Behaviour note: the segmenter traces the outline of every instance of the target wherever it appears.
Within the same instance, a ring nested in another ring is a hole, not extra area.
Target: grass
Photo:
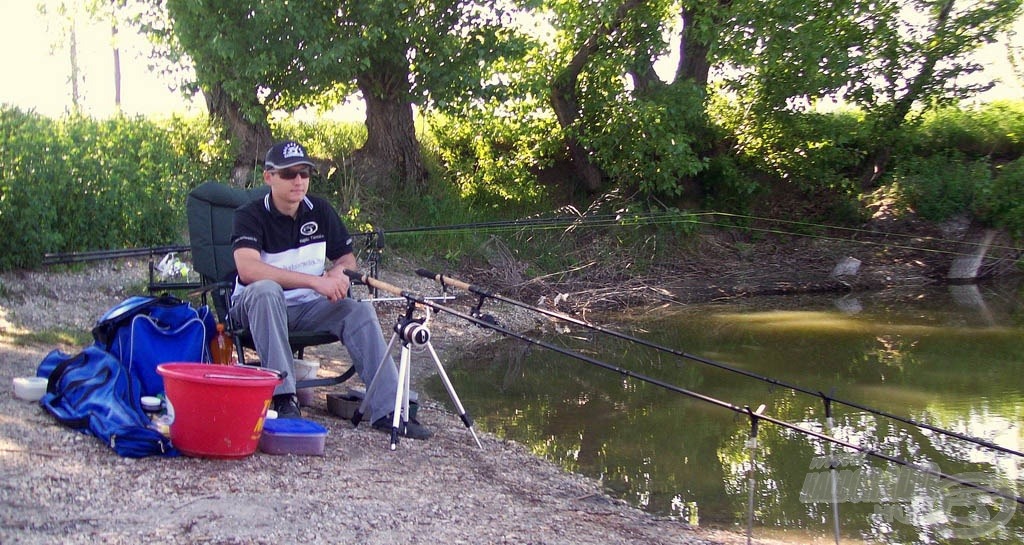
[[[23,347],[42,346],[71,347],[81,347],[93,343],[91,332],[71,329],[59,329],[39,331],[32,331],[17,329],[5,329],[0,334],[0,343]]]

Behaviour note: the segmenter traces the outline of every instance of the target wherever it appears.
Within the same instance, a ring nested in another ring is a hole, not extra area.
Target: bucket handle
[[[276,375],[277,379],[284,380],[288,376],[288,372],[267,368],[238,363],[234,366],[247,369],[257,369],[264,372],[271,373]],[[256,378],[254,377],[248,377],[251,378]]]
[[[204,378],[213,379],[242,380],[265,380],[269,377],[266,377],[225,374],[211,373],[207,373],[203,375]],[[280,373],[270,370],[266,370],[269,372],[274,373],[279,380],[282,378]]]

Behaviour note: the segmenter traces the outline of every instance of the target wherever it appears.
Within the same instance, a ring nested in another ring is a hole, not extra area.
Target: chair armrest
[[[228,327],[229,331],[234,329],[230,323],[228,317],[228,311],[230,307],[230,299],[234,286],[234,282],[226,280],[215,282],[205,282],[197,289],[189,292],[189,296],[200,296],[204,304],[208,304],[207,299],[212,299],[213,305],[218,321],[225,324]]]

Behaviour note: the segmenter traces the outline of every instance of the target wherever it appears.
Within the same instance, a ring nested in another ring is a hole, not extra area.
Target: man
[[[306,194],[315,165],[302,145],[292,140],[273,145],[265,157],[264,182],[271,187],[268,195],[242,206],[235,212],[232,240],[237,279],[232,298],[231,317],[251,332],[256,350],[264,366],[287,373],[285,380],[275,391],[273,406],[280,418],[299,418],[301,414],[295,394],[293,355],[288,343],[288,329],[329,330],[338,335],[350,354],[354,367],[368,388],[370,421],[375,429],[391,431],[398,380],[397,368],[387,349],[375,311],[370,303],[346,298],[350,282],[343,270],[357,270],[351,237],[334,208],[324,199]],[[410,438],[427,439],[432,433],[414,420],[409,420],[403,434]]]

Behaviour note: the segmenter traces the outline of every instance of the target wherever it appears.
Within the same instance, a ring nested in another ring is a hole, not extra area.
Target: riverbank
[[[260,453],[235,461],[176,458],[121,459],[99,441],[61,427],[36,404],[19,401],[10,393],[0,397],[0,543],[161,543],[392,543],[675,544],[746,543],[741,528],[715,529],[689,526],[683,521],[649,515],[607,495],[597,480],[567,473],[517,444],[479,431],[482,450],[444,400],[422,399],[419,419],[436,432],[429,442],[404,441],[392,453],[386,435],[329,415],[324,390],[305,414],[329,429],[324,457],[273,456]],[[463,280],[493,289],[511,298],[585,316],[589,311],[668,302],[683,303],[749,295],[829,290],[855,291],[942,282],[951,260],[970,251],[974,233],[956,226],[924,226],[895,232],[878,225],[840,241],[826,237],[737,239],[734,233],[701,234],[690,250],[672,263],[653,266],[642,275],[616,276],[628,263],[602,269],[590,264],[573,273],[528,280],[517,263],[460,271]],[[54,347],[73,352],[81,347],[52,334],[64,331],[87,332],[100,314],[129,295],[144,293],[148,271],[146,261],[124,260],[66,269],[8,273],[0,277],[0,380],[33,374],[43,356]],[[444,312],[430,316],[431,339],[441,359],[499,337]],[[389,257],[380,280],[426,296],[438,295],[438,285],[411,273],[414,266]],[[488,302],[487,308],[505,328],[522,333],[547,322],[538,314]],[[337,374],[349,366],[345,350],[338,345],[311,349],[307,356],[320,362],[322,374]],[[405,301],[376,304],[385,331],[405,309]],[[1013,269],[1016,251],[1008,247],[987,264],[986,272]],[[855,275],[832,275],[835,265],[850,256],[861,263]],[[460,298],[443,304],[464,311],[477,304],[476,296],[452,292]],[[436,372],[427,364],[414,365],[414,385]],[[755,533],[755,543],[775,543]]]
[[[478,431],[483,447],[479,449],[460,419],[437,400],[423,400],[419,418],[436,432],[430,441],[403,441],[391,452],[387,435],[329,415],[322,391],[305,416],[328,427],[325,457],[274,456],[261,453],[233,461],[187,458],[122,459],[100,441],[60,426],[36,404],[19,400],[9,391],[0,398],[0,542],[7,544],[90,543],[124,544],[145,542],[242,544],[325,543],[604,544],[744,544],[745,536],[733,531],[689,526],[682,521],[652,516],[608,496],[596,480],[568,473],[530,453],[524,446]],[[13,377],[33,374],[40,360],[53,347],[73,351],[81,347],[40,341],[34,332],[89,329],[101,312],[144,287],[147,269],[142,260],[94,264],[77,271],[20,272],[4,275],[0,304],[0,380],[9,386]],[[471,342],[486,341],[487,333],[441,313],[430,320],[433,343],[442,356]],[[320,361],[324,375],[347,367],[344,349],[333,348],[309,354]],[[418,277],[382,274],[382,280],[430,295],[436,288]],[[534,317],[508,312],[502,315],[503,325],[520,330],[532,328]],[[379,303],[381,322],[388,325],[405,309],[402,303]],[[431,370],[417,369],[420,379]]]

